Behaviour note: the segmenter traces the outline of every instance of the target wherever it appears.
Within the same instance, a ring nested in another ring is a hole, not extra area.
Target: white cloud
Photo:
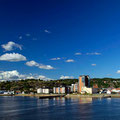
[[[0,56],[0,61],[8,61],[12,62],[25,61],[26,59],[26,57],[18,53],[7,53]]]
[[[11,41],[6,44],[1,45],[2,48],[6,51],[11,51],[15,49],[16,48],[20,48],[18,49],[22,50],[22,46],[18,44],[17,44],[14,42]]]
[[[36,62],[32,60],[33,61],[30,61],[26,62],[27,67],[28,66],[32,66],[30,67],[34,66],[38,66],[40,65]]]
[[[4,71],[0,73],[0,80],[15,80],[16,78],[16,81],[19,77],[19,73],[15,70],[11,71]]]
[[[91,64],[92,66],[96,66],[96,64]]]
[[[120,74],[120,70],[117,70],[117,73]]]
[[[56,58],[52,58],[49,60],[58,60],[62,59],[58,57]]]
[[[40,64],[32,60],[33,61],[30,61],[26,62],[26,65],[32,67],[33,66],[37,67],[41,69],[48,69],[46,70],[56,69],[50,65],[46,65]]]
[[[74,60],[73,59],[69,59],[64,62],[74,62]]]
[[[65,76],[63,75],[59,78],[62,79],[73,79],[75,77],[71,76]]]
[[[52,33],[46,29],[46,30],[43,31],[47,33]]]
[[[75,55],[82,55],[82,53],[75,53]]]
[[[48,80],[53,80],[43,75],[39,75],[29,74],[28,75],[20,74],[17,70],[13,70],[11,71],[1,71],[0,74],[0,81],[14,80],[28,79],[35,79]]]
[[[101,55],[101,53],[95,52],[91,53],[86,53],[86,55]]]
[[[50,65],[46,65],[40,64],[39,67],[41,69],[48,69],[46,70],[56,69]]]
[[[45,80],[54,80],[43,75],[39,75],[38,78],[38,79]]]

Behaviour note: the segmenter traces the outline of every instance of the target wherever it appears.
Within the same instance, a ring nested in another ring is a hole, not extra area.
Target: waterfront
[[[44,99],[40,99],[33,97],[20,97],[11,96],[13,97],[8,96],[4,96],[3,98],[1,95],[0,100],[0,106],[1,110],[0,115],[0,120],[34,120],[32,119],[39,120],[59,120],[63,119],[68,120],[72,119],[75,120],[81,120],[79,119],[86,120],[108,120],[106,119],[113,120],[118,120],[118,119],[120,116],[119,112],[120,110],[120,99],[118,98],[104,98],[100,99],[86,98],[75,98],[67,99],[63,97],[62,98]]]

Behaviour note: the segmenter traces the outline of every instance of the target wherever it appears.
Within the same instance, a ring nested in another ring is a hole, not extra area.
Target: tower
[[[90,79],[88,75],[82,75],[79,77],[78,86],[78,92],[81,93],[82,89],[82,87],[90,87]]]

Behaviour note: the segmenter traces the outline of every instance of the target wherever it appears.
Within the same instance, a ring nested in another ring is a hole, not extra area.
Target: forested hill
[[[111,87],[116,88],[120,87],[120,78],[115,78],[117,79],[113,78],[95,78],[91,79],[91,82],[90,83],[92,87],[94,84],[98,85],[99,88],[106,88]]]
[[[75,83],[78,82],[78,79],[72,79],[58,80],[53,80],[47,81],[39,80],[31,79],[27,79],[29,80],[24,80],[10,81],[0,82],[0,90],[13,90],[17,91],[15,90],[27,91],[31,91],[31,92],[37,89],[38,88],[46,87],[51,88],[59,86],[63,85],[61,86],[70,86],[70,85]]]
[[[26,91],[30,92],[31,90],[31,92],[36,90],[37,88],[44,87],[44,86],[50,88],[56,87],[59,86],[70,86],[70,85],[75,83],[78,82],[78,79],[72,79],[58,80],[54,80],[46,81],[40,80],[30,79],[28,80],[24,80],[8,81],[0,82],[0,90],[15,90]],[[105,88],[112,87],[116,88],[120,87],[120,79],[108,78],[92,78],[90,84],[92,88],[94,84],[98,85],[99,88]]]

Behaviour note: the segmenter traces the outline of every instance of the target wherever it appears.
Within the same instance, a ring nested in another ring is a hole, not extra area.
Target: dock
[[[31,97],[36,97],[40,99],[49,98],[60,97],[64,97],[66,95],[64,94],[17,94],[14,96],[24,96],[28,97],[26,96]]]
[[[41,95],[43,96],[39,96],[39,99],[49,98],[50,99],[57,97],[64,97],[66,95],[43,95],[45,96]]]

